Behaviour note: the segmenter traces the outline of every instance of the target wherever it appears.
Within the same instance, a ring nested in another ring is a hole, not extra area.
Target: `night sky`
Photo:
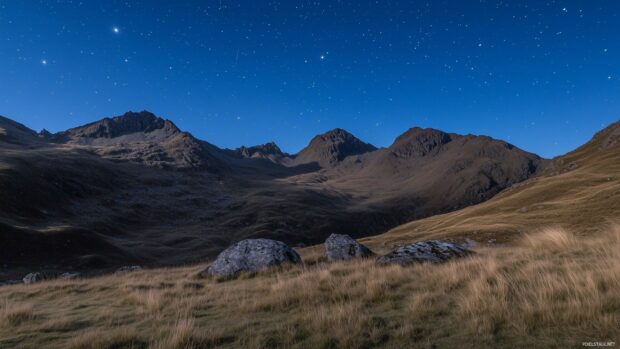
[[[284,151],[297,152],[312,136],[338,126],[377,146],[388,146],[396,136],[413,126],[432,127],[452,132],[491,135],[547,157],[559,155],[587,141],[596,131],[620,118],[620,1],[359,1],[77,1],[33,1],[0,0],[0,113],[34,128],[58,131],[109,116],[146,109],[175,122],[181,128],[222,148],[276,141]]]

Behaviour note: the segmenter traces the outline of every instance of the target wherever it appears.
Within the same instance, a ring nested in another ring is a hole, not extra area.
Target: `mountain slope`
[[[0,115],[0,144],[4,143],[5,147],[12,145],[17,146],[31,146],[33,147],[46,142],[40,139],[36,132],[19,123]]]
[[[389,245],[404,241],[432,238],[468,238],[483,242],[500,242],[512,240],[523,233],[547,226],[560,227],[586,234],[595,233],[608,228],[609,224],[620,219],[620,142],[620,121],[597,133],[588,143],[569,153],[554,159],[545,171],[537,177],[512,186],[486,202],[454,212],[411,222],[395,228],[384,234],[372,238],[376,243]]]

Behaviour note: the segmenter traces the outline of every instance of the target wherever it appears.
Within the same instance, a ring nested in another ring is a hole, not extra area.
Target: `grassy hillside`
[[[0,348],[238,348],[492,348],[505,347],[558,348],[581,347],[583,341],[619,341],[620,333],[620,229],[610,229],[594,238],[579,238],[562,230],[554,229],[523,237],[513,247],[488,247],[477,249],[477,256],[441,265],[430,265],[378,267],[371,261],[287,268],[225,282],[194,278],[201,267],[147,270],[118,276],[108,276],[89,280],[55,281],[32,285],[19,285],[0,288]]]

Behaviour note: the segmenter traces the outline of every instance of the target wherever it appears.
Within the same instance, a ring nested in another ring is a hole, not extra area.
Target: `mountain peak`
[[[430,128],[426,128],[414,127],[397,137],[394,142],[389,148],[395,154],[402,157],[419,156],[424,156],[434,151],[438,151],[443,145],[452,141],[453,135],[451,135],[442,131]]]
[[[347,131],[341,128],[335,128],[333,129],[328,131],[322,134],[315,136],[313,140],[319,138],[325,140],[330,140],[337,141],[341,140],[343,141],[352,140],[356,140],[360,141],[356,137]]]
[[[129,111],[119,116],[111,117],[107,117],[98,121],[75,128],[69,129],[65,133],[73,137],[86,138],[113,138],[133,133],[137,133],[141,132],[146,133],[161,129],[174,133],[179,132],[179,130],[171,121],[158,117],[149,111],[133,112]]]
[[[215,168],[219,165],[207,148],[206,143],[196,139],[190,134],[179,129],[170,121],[159,117],[149,111],[134,112],[130,111],[118,116],[105,118],[94,122],[52,135],[51,140],[57,143],[83,147],[91,147],[91,150],[103,157],[117,161],[127,161],[157,167],[180,168]]]
[[[295,158],[295,164],[299,164],[316,162],[322,167],[329,167],[349,156],[362,154],[376,150],[377,148],[370,144],[363,142],[347,131],[340,128],[339,127],[314,137],[310,142],[308,146],[299,152]]]

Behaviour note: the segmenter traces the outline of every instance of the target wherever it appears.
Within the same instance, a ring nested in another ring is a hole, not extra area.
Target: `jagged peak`
[[[234,150],[239,154],[244,157],[251,157],[255,154],[268,155],[273,155],[282,156],[287,154],[282,152],[275,142],[268,142],[268,143],[257,145],[246,147],[248,146],[242,146]]]
[[[152,113],[147,111],[135,112],[130,111],[119,116],[111,117],[107,117],[95,122],[67,130],[65,133],[75,137],[102,138],[113,138],[132,133],[142,132],[146,133],[161,129],[165,129],[172,132],[181,132],[171,121],[159,117]]]

